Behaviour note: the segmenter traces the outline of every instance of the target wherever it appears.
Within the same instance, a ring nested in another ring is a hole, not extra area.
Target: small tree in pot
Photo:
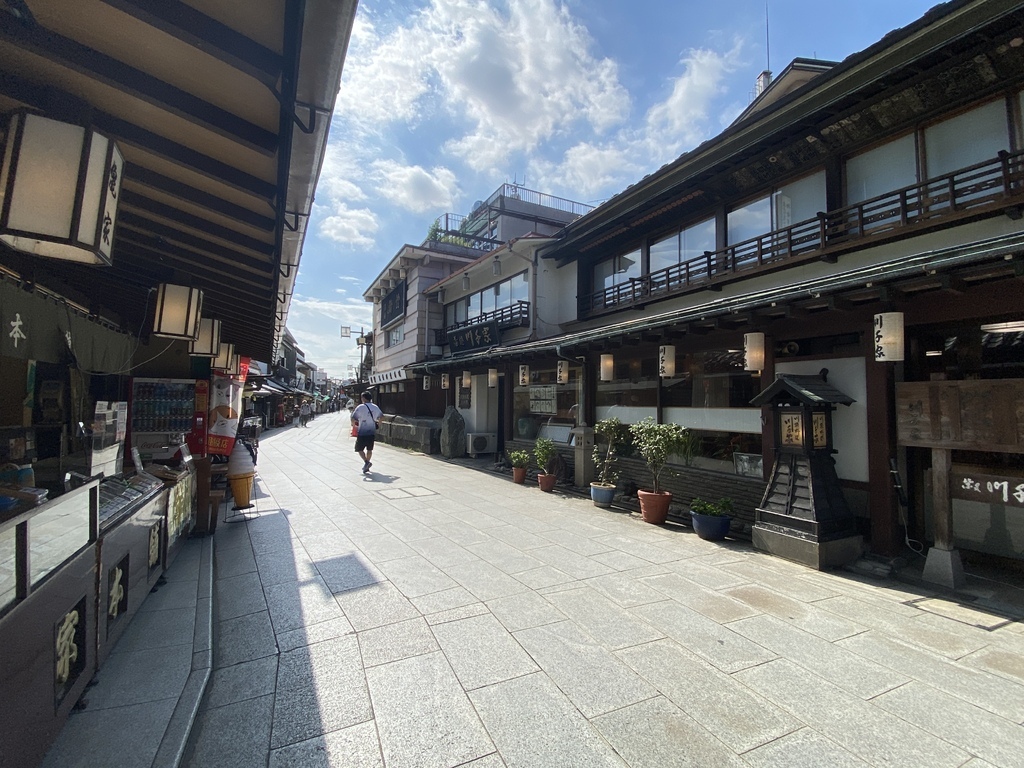
[[[536,438],[534,449],[534,454],[538,468],[538,484],[543,491],[550,492],[554,487],[557,475],[552,472],[552,467],[557,452],[553,440],[546,438]]]
[[[653,491],[639,490],[638,495],[642,515],[645,521],[657,524],[665,523],[672,496],[670,492],[662,491],[660,485],[661,474],[670,456],[685,452],[687,448],[687,430],[683,426],[672,423],[657,423],[652,417],[648,417],[630,426],[630,431],[637,451],[647,464],[651,472],[653,481]]]
[[[616,452],[616,445],[620,438],[622,427],[621,423],[617,418],[611,417],[599,421],[594,427],[595,441],[593,456],[595,467],[595,481],[590,484],[592,500],[596,506],[606,508],[611,505],[616,488],[618,473],[614,468],[617,459]]]
[[[509,452],[508,457],[510,463],[513,469],[513,481],[518,484],[524,484],[530,459],[528,451],[519,449],[521,450],[513,450]]]

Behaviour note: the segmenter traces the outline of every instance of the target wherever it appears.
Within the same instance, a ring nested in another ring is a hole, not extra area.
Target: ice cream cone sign
[[[255,471],[255,466],[252,455],[247,445],[242,440],[236,440],[228,461],[228,469],[226,474],[235,502],[235,509],[246,509],[253,506],[250,502]]]

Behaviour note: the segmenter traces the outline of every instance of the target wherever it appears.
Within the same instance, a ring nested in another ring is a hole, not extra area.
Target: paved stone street
[[[1014,606],[982,591],[960,602],[897,582],[813,571],[756,553],[746,543],[705,543],[688,529],[651,527],[626,512],[596,509],[588,499],[566,497],[443,460],[379,445],[370,476],[361,475],[345,413],[317,417],[307,429],[289,428],[265,434],[259,453],[258,520],[220,525],[214,540],[214,671],[185,756],[190,766],[385,766],[389,768],[629,766],[1024,766],[1024,627]]]

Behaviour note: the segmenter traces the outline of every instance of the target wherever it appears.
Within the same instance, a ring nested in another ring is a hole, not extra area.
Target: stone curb
[[[184,756],[193,724],[198,713],[212,670],[213,578],[214,539],[211,535],[203,539],[199,571],[192,670],[187,679],[153,761],[152,768],[178,768]]]

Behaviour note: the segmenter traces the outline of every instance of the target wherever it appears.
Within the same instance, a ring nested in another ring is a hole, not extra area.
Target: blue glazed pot
[[[729,516],[713,516],[700,514],[691,512],[691,517],[694,530],[701,539],[712,541],[723,540],[728,533],[730,528],[732,518]]]
[[[609,486],[605,486],[595,483],[591,483],[591,496],[593,501],[596,506],[605,508],[610,506],[613,500],[616,489],[615,485]]]

